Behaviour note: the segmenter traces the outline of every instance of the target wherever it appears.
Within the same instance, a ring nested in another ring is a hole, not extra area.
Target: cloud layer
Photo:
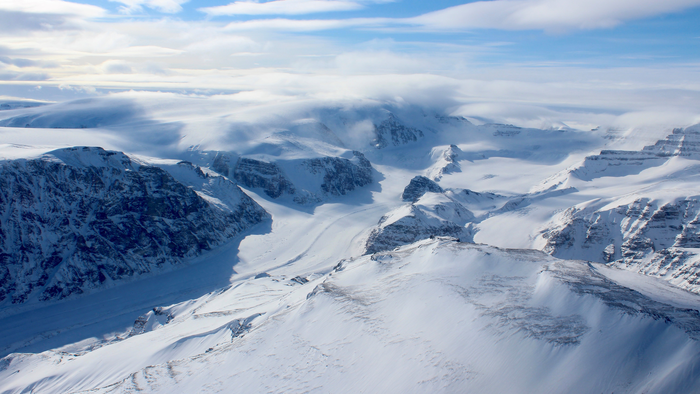
[[[0,0],[0,78],[3,94],[41,99],[55,99],[131,90],[174,92],[201,97],[222,95],[251,102],[248,112],[257,105],[281,110],[274,103],[362,102],[369,100],[439,106],[442,110],[502,122],[541,127],[579,127],[620,122],[623,114],[636,114],[637,119],[678,120],[680,126],[692,120],[700,107],[700,65],[682,58],[649,67],[639,64],[626,67],[611,66],[586,57],[587,64],[512,57],[512,43],[487,39],[490,30],[538,30],[575,33],[587,29],[608,29],[630,20],[690,9],[700,4],[700,0],[592,0],[586,3],[570,0],[502,0],[473,2],[408,18],[380,17],[344,18],[341,11],[364,10],[388,0],[277,0],[265,2],[239,1],[205,10],[213,19],[190,21],[171,16],[115,15],[99,7],[60,0]],[[179,13],[186,0],[119,0],[123,12],[137,13],[147,9],[167,13]],[[307,19],[301,14],[337,11],[340,17]],[[479,33],[451,33],[472,29],[487,29]],[[343,31],[331,34],[313,32],[333,29]],[[637,114],[657,114],[650,117]]]

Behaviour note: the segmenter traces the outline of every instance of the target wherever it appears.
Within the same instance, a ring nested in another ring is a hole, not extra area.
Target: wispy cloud
[[[262,2],[255,0],[249,0],[245,1],[236,1],[227,5],[201,8],[201,11],[213,16],[224,15],[299,15],[315,13],[358,10],[364,8],[367,3],[386,3],[396,1],[394,0],[277,0]]]
[[[231,112],[230,102],[251,99],[251,105],[241,109],[240,117],[259,108],[260,120],[280,111],[279,102],[318,106],[330,102],[388,101],[440,107],[460,113],[519,125],[598,124],[620,122],[619,114],[668,113],[664,119],[691,119],[700,107],[700,68],[696,58],[667,59],[650,68],[632,61],[633,67],[619,68],[587,55],[570,60],[525,53],[518,35],[502,30],[524,30],[567,31],[576,38],[579,30],[610,27],[632,19],[685,10],[700,4],[700,0],[592,0],[583,5],[571,0],[502,0],[474,2],[409,18],[377,17],[349,18],[283,17],[322,11],[322,7],[368,9],[381,1],[341,0],[279,0],[264,2],[234,2],[208,15],[242,15],[248,6],[253,19],[229,23],[216,19],[193,21],[166,16],[133,17],[111,14],[99,7],[58,0],[0,0],[0,90],[7,94],[54,99],[104,91],[142,90],[213,94],[241,92],[223,101],[221,116]],[[119,2],[133,13],[150,7],[162,12],[177,12],[185,2],[181,0],[125,0]],[[497,33],[460,34],[470,29],[499,29]],[[312,33],[332,29],[347,29],[333,34]],[[354,35],[353,30],[363,29],[363,35]],[[534,33],[530,37],[551,37]],[[407,31],[422,34],[400,35]],[[369,12],[356,15],[382,15]]]
[[[498,0],[494,1],[481,1],[460,5],[429,13],[409,20],[423,26],[441,30],[485,28],[512,30],[525,30],[530,29],[556,31],[564,31],[574,29],[593,29],[614,27],[626,21],[679,11],[700,5],[700,0],[589,0],[585,1],[575,0]]]
[[[0,0],[0,33],[16,35],[29,31],[70,30],[80,29],[84,18],[93,18],[106,15],[106,11],[100,7],[58,0],[24,0],[20,1],[8,0]]]
[[[591,0],[583,2],[579,0],[496,0],[492,1],[481,1],[455,6],[409,18],[357,18],[335,19],[262,19],[231,23],[228,28],[234,30],[273,30],[312,31],[364,27],[400,27],[410,30],[455,31],[481,29],[520,30],[541,30],[553,32],[563,32],[575,30],[610,28],[627,21],[681,11],[700,6],[700,0]],[[355,4],[355,2],[306,0],[279,0],[266,3],[238,2],[220,8],[231,7],[230,10],[240,10],[232,13],[257,15],[270,14],[307,14],[315,11],[296,11],[292,4],[308,4],[312,9],[317,3],[332,4]]]
[[[182,4],[189,2],[189,0],[108,0],[110,1],[124,4],[124,6],[120,7],[120,11],[124,13],[129,14],[143,11],[143,7],[147,7],[153,9],[166,13],[177,13],[182,11],[181,3]]]
[[[336,0],[277,0],[262,3],[255,1],[237,1],[227,5],[221,6],[202,8],[199,10],[211,15],[296,15],[325,12],[344,11],[354,10],[362,8],[362,4],[354,1]]]
[[[359,27],[379,27],[398,22],[396,20],[385,18],[360,18],[338,19],[324,19],[302,20],[279,18],[273,19],[261,19],[239,22],[231,22],[226,26],[226,30],[233,31],[246,31],[255,30],[278,31],[316,31],[337,29]]]
[[[45,14],[72,15],[86,17],[98,17],[103,15],[107,12],[101,8],[96,6],[59,0],[24,0],[20,1],[14,0],[0,0],[0,11],[10,11],[35,14]]]

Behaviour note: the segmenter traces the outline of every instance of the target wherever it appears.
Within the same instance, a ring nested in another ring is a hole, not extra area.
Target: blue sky
[[[282,97],[332,97],[336,99],[444,100],[486,113],[548,113],[565,108],[616,113],[632,111],[697,113],[700,103],[700,0],[494,0],[490,1],[354,0],[195,1],[177,0],[0,0],[0,97],[60,100],[132,90],[204,95],[245,93],[256,100],[278,100]]]
[[[700,3],[693,5],[691,1],[678,9],[662,12],[651,12],[649,16],[627,20],[613,27],[594,29],[578,29],[574,27],[554,32],[541,29],[508,30],[495,28],[475,28],[451,29],[441,32],[410,31],[411,29],[353,27],[307,32],[283,32],[290,35],[301,34],[333,39],[345,44],[359,44],[376,40],[392,40],[398,43],[412,43],[416,42],[473,45],[491,47],[474,60],[485,63],[562,63],[583,64],[593,67],[605,67],[697,63],[700,59]],[[356,18],[409,18],[451,7],[475,2],[456,0],[426,1],[422,0],[403,0],[383,2],[361,2],[358,9],[353,10],[302,14],[210,15],[204,12],[206,8],[225,6],[233,2],[214,0],[184,1],[180,0],[153,1],[149,6],[149,0],[125,0],[126,4],[111,0],[80,0],[74,2],[98,6],[108,11],[109,17],[103,20],[112,21],[117,14],[120,20],[155,20],[166,18],[194,22],[208,21],[218,23],[284,18],[300,21],[311,19],[318,20],[346,20]],[[178,4],[180,9],[174,12],[157,6],[170,1]],[[125,13],[124,9],[130,2],[141,5]]]

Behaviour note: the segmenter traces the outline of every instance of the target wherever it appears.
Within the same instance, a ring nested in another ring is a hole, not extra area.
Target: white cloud
[[[182,11],[181,4],[187,3],[190,0],[111,0],[109,1],[118,2],[123,4],[126,6],[121,7],[120,11],[130,14],[142,11],[144,6],[153,9],[166,13],[177,13]]]
[[[700,6],[700,0],[551,0],[496,0],[492,1],[480,1],[451,7],[410,18],[362,18],[314,20],[268,19],[232,23],[227,27],[232,30],[272,30],[311,31],[358,27],[401,27],[405,29],[436,30],[441,31],[480,29],[522,30],[542,30],[556,32],[568,31],[578,29],[594,29],[614,27],[626,21],[681,11]],[[229,7],[241,14],[303,14],[313,12],[295,11],[294,4],[339,3],[348,3],[343,1],[297,0],[279,0],[266,3],[248,2],[238,2],[225,6],[204,10],[221,9],[223,14],[224,7]]]
[[[347,11],[356,10],[364,8],[366,3],[386,3],[396,1],[394,0],[277,0],[262,2],[258,0],[244,0],[242,1],[236,1],[227,5],[201,8],[199,10],[213,16],[220,15],[298,15],[324,12]]]
[[[648,0],[637,0],[635,10],[631,2],[591,0],[593,11],[564,0],[556,4],[573,4],[569,10],[550,4],[550,0],[501,0],[471,3],[411,19],[367,18],[292,20],[270,19],[229,23],[217,21],[183,21],[172,18],[113,18],[108,22],[91,18],[106,15],[101,8],[55,0],[0,1],[0,12],[13,13],[8,22],[20,15],[42,16],[36,12],[44,5],[62,20],[78,21],[73,30],[45,30],[38,19],[37,30],[15,31],[0,19],[0,61],[4,67],[1,88],[14,95],[18,88],[42,85],[42,98],[54,98],[43,92],[68,86],[103,89],[121,89],[216,92],[244,91],[222,104],[221,114],[231,114],[230,102],[241,101],[239,117],[258,108],[261,120],[280,109],[277,104],[315,106],[338,102],[392,101],[459,110],[460,114],[487,117],[501,122],[535,126],[650,123],[677,120],[681,123],[697,115],[700,103],[700,65],[694,64],[627,68],[574,66],[554,63],[498,65],[481,63],[483,54],[509,50],[492,44],[470,46],[433,39],[417,42],[374,40],[360,44],[341,42],[319,34],[283,34],[287,31],[310,31],[340,28],[364,28],[399,27],[409,29],[454,30],[482,27],[508,29],[536,29],[559,30],[610,26],[621,21],[691,7],[697,2],[673,0],[651,4]],[[121,3],[144,7],[159,4],[167,9],[167,2],[134,0]],[[48,62],[57,65],[49,70],[40,67]],[[173,12],[181,2],[169,2]],[[179,116],[184,108],[179,106],[174,116]]]
[[[297,15],[324,12],[343,11],[355,10],[364,7],[356,1],[336,0],[275,0],[263,3],[256,1],[237,1],[227,5],[203,8],[199,10],[210,15],[278,15],[282,14],[289,15]]]
[[[99,17],[106,15],[106,11],[99,7],[58,0],[0,0],[0,32],[7,34],[16,35],[29,31],[79,30],[85,23],[85,19]]]
[[[497,0],[475,2],[452,7],[413,18],[407,21],[433,29],[445,30],[458,29],[489,28],[509,30],[525,30],[530,29],[554,31],[564,31],[574,29],[585,29],[608,28],[621,24],[625,21],[649,17],[656,15],[681,11],[693,7],[700,6],[700,0],[560,0]]]
[[[240,22],[231,22],[226,26],[226,30],[235,31],[266,30],[271,31],[315,31],[336,29],[354,27],[363,27],[380,26],[395,22],[394,20],[383,18],[366,18],[332,19],[298,20],[292,19],[274,18],[276,19],[263,19]]]
[[[0,11],[9,11],[25,13],[40,14],[74,15],[84,17],[98,17],[105,15],[105,10],[99,7],[90,5],[82,4],[59,0],[0,0]]]

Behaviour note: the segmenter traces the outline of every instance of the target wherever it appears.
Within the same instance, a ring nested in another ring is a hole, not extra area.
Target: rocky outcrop
[[[247,187],[260,189],[271,198],[279,198],[285,195],[291,196],[295,202],[302,204],[317,203],[322,201],[329,196],[338,196],[345,195],[359,187],[371,184],[373,180],[371,163],[360,152],[354,151],[351,158],[337,157],[324,157],[295,160],[283,160],[272,163],[246,158],[240,158],[233,172],[236,181]]]
[[[80,147],[58,150],[39,158],[5,161],[0,166],[0,299],[20,304],[32,298],[42,300],[59,299],[128,278],[156,271],[207,251],[269,217],[267,213],[227,178],[207,176],[200,168],[184,162],[172,167],[179,177],[190,179],[196,186],[184,184],[162,168],[133,162],[126,154],[95,148]],[[216,196],[216,190],[226,190],[226,195]]]
[[[414,142],[425,135],[421,130],[409,127],[405,125],[394,115],[390,113],[388,119],[375,126],[374,130],[375,134],[375,137],[372,141],[372,145],[379,149],[385,148],[389,146],[399,146]]]
[[[428,192],[415,202],[403,206],[389,213],[381,218],[376,228],[372,230],[365,245],[366,253],[374,253],[393,249],[399,246],[410,244],[420,240],[438,236],[446,236],[456,238],[463,242],[471,242],[473,238],[472,230],[464,225],[474,220],[474,215],[459,203],[442,194]]]
[[[291,182],[277,164],[246,158],[239,158],[233,173],[235,180],[246,187],[262,189],[269,197],[278,198],[286,193],[292,195],[296,193],[296,189]]]
[[[353,151],[353,158],[349,159],[334,157],[325,157],[305,160],[303,164],[311,174],[324,176],[320,187],[323,193],[336,196],[345,195],[358,187],[362,187],[373,183],[371,163],[367,160],[363,154],[357,151]]]
[[[214,159],[211,165],[211,169],[216,172],[227,177],[236,178],[232,174],[233,166],[232,161],[230,156],[222,152],[216,152]]]
[[[443,193],[444,191],[437,183],[426,177],[422,176],[415,176],[405,188],[402,194],[402,200],[405,201],[415,202],[427,192],[438,193]]]
[[[542,235],[545,242],[544,250],[557,257],[582,259],[599,262],[645,274],[664,278],[679,286],[700,293],[700,202],[695,198],[686,198],[663,204],[653,200],[643,198],[627,204],[604,210],[571,208],[559,216],[557,220],[560,224],[545,231]]]
[[[672,133],[663,140],[658,141],[653,145],[644,147],[641,151],[654,154],[661,157],[669,157],[676,156],[696,159],[700,159],[700,131],[696,127],[698,126],[684,129],[678,128],[674,129]]]
[[[584,180],[590,180],[602,176],[624,176],[638,173],[647,168],[658,166],[664,163],[671,157],[683,157],[691,159],[700,159],[700,132],[693,128],[686,129],[674,129],[672,134],[652,145],[646,146],[640,151],[606,150],[601,151],[599,155],[588,156],[582,165],[570,172],[578,178]]]

